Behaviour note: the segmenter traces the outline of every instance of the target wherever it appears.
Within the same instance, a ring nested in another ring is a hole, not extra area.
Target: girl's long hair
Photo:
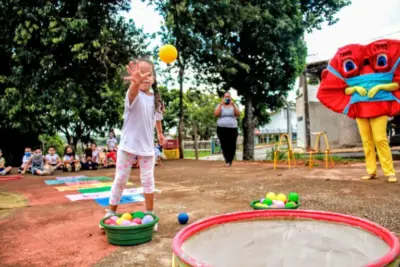
[[[162,101],[162,97],[161,93],[158,88],[157,81],[157,77],[154,63],[149,59],[144,57],[145,58],[141,58],[137,59],[137,62],[144,62],[148,63],[152,65],[152,69],[154,78],[154,82],[152,86],[153,91],[154,95],[154,102],[155,112],[158,112],[163,113],[165,108],[163,103]]]

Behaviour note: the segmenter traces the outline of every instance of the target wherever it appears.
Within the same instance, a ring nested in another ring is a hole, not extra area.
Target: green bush
[[[61,157],[63,156],[64,152],[64,148],[66,144],[64,140],[60,135],[53,135],[55,136],[44,135],[44,134],[39,136],[39,140],[42,142],[43,146],[43,154],[47,154],[48,150],[50,146],[54,146],[56,150],[56,153]]]

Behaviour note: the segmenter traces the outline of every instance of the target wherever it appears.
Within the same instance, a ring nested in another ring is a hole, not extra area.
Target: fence
[[[208,151],[212,154],[216,154],[221,152],[220,150],[220,146],[219,141],[215,140],[204,140],[200,141],[197,141],[197,145],[198,151]],[[183,150],[186,151],[195,151],[195,142],[193,141],[183,141]]]

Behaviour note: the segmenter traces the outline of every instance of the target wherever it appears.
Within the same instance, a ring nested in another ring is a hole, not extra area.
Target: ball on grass
[[[188,222],[189,218],[189,216],[185,213],[180,213],[178,216],[178,220],[180,224],[186,224]]]

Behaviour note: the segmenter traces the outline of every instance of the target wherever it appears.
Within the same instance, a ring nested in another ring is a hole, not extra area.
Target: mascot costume
[[[321,83],[317,95],[321,103],[335,112],[342,113],[356,120],[361,138],[365,155],[367,175],[360,179],[366,180],[376,178],[376,149],[382,169],[389,182],[397,182],[394,169],[392,155],[388,142],[386,133],[388,118],[400,114],[400,92],[399,88],[400,78],[400,40],[378,40],[367,45],[351,44],[340,48],[323,71]]]

